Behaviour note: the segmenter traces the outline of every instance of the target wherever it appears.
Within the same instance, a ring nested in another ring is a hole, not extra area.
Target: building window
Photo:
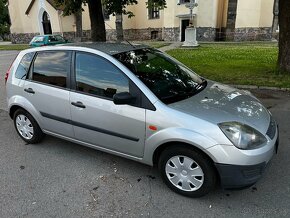
[[[149,19],[159,19],[160,17],[160,13],[158,7],[152,7],[154,8],[149,8],[148,11]]]
[[[190,3],[190,0],[180,0],[179,3],[182,4]]]
[[[152,40],[157,39],[158,39],[158,31],[151,31],[151,39],[154,39]]]

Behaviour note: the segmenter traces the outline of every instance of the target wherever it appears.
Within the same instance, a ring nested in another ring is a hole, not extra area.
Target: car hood
[[[208,121],[217,124],[222,122],[231,121],[235,121],[246,124],[253,127],[258,130],[262,133],[266,133],[270,122],[270,115],[268,111],[250,92],[236,89],[229,86],[213,82],[214,81],[208,81],[208,85],[204,90],[197,94],[187,99],[168,105],[170,107],[177,110],[194,116]]]

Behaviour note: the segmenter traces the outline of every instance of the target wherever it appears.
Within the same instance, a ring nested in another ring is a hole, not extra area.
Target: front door
[[[186,20],[182,20],[181,23],[181,40],[182,42],[185,41],[185,31],[186,29],[189,25],[190,20],[188,19]]]
[[[137,157],[142,157],[143,155],[145,136],[145,109],[129,105],[115,105],[113,101],[113,95],[122,92],[130,92],[130,80],[117,67],[107,60],[96,55],[81,52],[77,52],[75,59],[75,91],[70,93],[70,98],[72,118],[72,122],[76,139],[111,150],[123,153]]]

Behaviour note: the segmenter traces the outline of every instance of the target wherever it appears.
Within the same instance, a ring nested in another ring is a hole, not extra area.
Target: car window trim
[[[97,54],[92,53],[83,51],[75,51],[74,54],[75,55],[74,60],[74,66],[73,64],[74,71],[74,75],[73,79],[74,87],[73,87],[75,91],[83,93],[87,93],[86,92],[78,91],[76,88],[77,84],[76,79],[76,57],[77,53],[81,53],[97,57],[98,58],[100,58],[112,65],[117,69],[119,70],[121,74],[125,76],[128,80],[129,93],[130,91],[130,83],[131,79],[119,68],[113,63],[107,59]],[[88,93],[88,94],[98,97],[100,96]],[[111,99],[113,102],[113,99],[109,98],[107,99]],[[101,95],[100,97],[102,97]]]
[[[28,76],[26,79],[27,81],[45,85],[56,88],[59,88],[65,90],[70,90],[71,84],[70,86],[71,81],[70,77],[71,73],[71,69],[72,53],[74,53],[70,50],[45,50],[43,51],[39,51],[35,52],[33,59],[31,62],[29,70]],[[67,67],[68,73],[66,79],[66,87],[62,87],[55,85],[50,84],[41,82],[40,81],[36,81],[32,79],[33,72],[34,68],[34,63],[36,58],[39,53],[49,53],[52,52],[68,52],[69,54],[69,63]]]
[[[139,105],[135,104],[127,104],[134,107],[145,109],[148,110],[156,111],[156,109],[154,105],[147,97],[137,85],[115,64],[113,63],[109,60],[97,54],[89,52],[74,50],[76,51],[72,51],[72,60],[71,65],[72,63],[70,90],[75,93],[82,94],[89,96],[106,100],[113,101],[113,99],[104,96],[100,96],[81,91],[76,90],[76,54],[78,53],[82,53],[102,58],[103,59],[114,66],[128,79],[129,83],[129,92],[132,92],[131,87],[135,86],[135,91],[131,94],[135,94],[139,101]]]
[[[33,63],[35,58],[36,52],[28,52],[24,54],[21,59],[17,66],[15,71],[14,76],[16,79],[24,80],[28,80],[27,79],[30,73],[30,71],[32,64]],[[21,64],[22,61],[25,56],[29,54],[33,54],[33,56],[31,60],[27,71],[25,77],[21,78],[17,78],[16,75],[18,69],[20,64]]]

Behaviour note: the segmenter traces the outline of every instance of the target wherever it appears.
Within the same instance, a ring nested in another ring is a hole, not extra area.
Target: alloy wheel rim
[[[22,137],[28,140],[32,139],[34,135],[34,130],[33,126],[31,122],[25,115],[21,114],[16,117],[16,124],[17,130]]]
[[[167,162],[165,167],[166,175],[169,181],[177,188],[183,191],[195,191],[197,190],[203,185],[204,181],[204,174],[202,168],[192,159],[186,156],[179,155],[177,156],[171,157]]]

